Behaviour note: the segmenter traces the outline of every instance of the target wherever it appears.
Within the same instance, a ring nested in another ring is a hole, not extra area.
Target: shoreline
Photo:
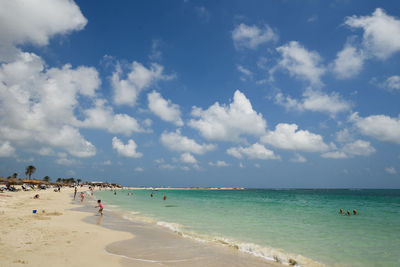
[[[133,233],[135,237],[131,239],[115,242],[106,246],[105,250],[112,255],[117,255],[124,259],[122,262],[124,266],[157,266],[161,265],[166,266],[209,266],[213,267],[222,266],[265,266],[274,267],[285,266],[274,261],[252,255],[225,244],[220,244],[201,241],[188,238],[179,233],[160,225],[127,217],[126,211],[113,208],[109,208],[108,203],[105,203],[104,217],[101,222],[101,226],[114,230]],[[94,218],[89,217],[84,220],[92,224],[96,223]]]
[[[265,260],[228,247],[203,243],[188,239],[159,226],[124,219],[121,215],[116,212],[106,209],[103,217],[95,216],[97,211],[87,195],[83,205],[79,204],[79,192],[75,201],[72,200],[73,188],[62,188],[60,193],[52,190],[24,191],[4,193],[0,193],[0,226],[2,230],[0,240],[0,250],[4,253],[0,266],[43,266],[44,260],[54,266],[81,266],[85,264],[100,266],[132,266],[133,262],[135,266],[219,266],[227,264],[233,266],[283,266],[275,262]],[[87,187],[79,188],[78,192],[87,191]],[[34,194],[40,194],[40,199],[33,199]],[[37,210],[36,214],[32,213],[33,209]]]

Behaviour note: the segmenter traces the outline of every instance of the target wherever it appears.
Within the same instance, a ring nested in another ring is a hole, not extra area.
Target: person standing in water
[[[80,195],[81,199],[80,203],[83,203],[85,195],[84,192],[81,192]]]
[[[76,199],[77,189],[77,187],[75,187],[74,192],[74,201]]]
[[[97,203],[99,204],[95,207],[97,208],[98,206],[99,210],[100,216],[103,216],[103,206],[100,199],[99,201],[98,199]]]

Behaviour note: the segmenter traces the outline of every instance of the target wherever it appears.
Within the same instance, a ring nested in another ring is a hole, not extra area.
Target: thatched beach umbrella
[[[30,180],[26,179],[21,181],[23,182],[23,183],[35,185],[42,184],[46,184],[48,183],[42,180]]]
[[[5,182],[11,185],[18,185],[22,184],[22,181],[20,179],[16,178],[10,178],[12,179],[7,179]]]

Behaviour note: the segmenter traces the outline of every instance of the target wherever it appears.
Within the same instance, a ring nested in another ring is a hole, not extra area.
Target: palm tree
[[[17,178],[18,174],[17,173],[13,173],[12,178]]]
[[[51,180],[49,176],[45,176],[43,179],[44,181],[49,182]]]
[[[30,166],[26,167],[26,171],[25,174],[28,175],[29,175],[29,179],[31,179],[31,175],[36,171],[36,168],[32,165],[28,165]]]
[[[77,180],[78,186],[79,184],[82,180],[78,178]]]
[[[57,181],[57,183],[61,183],[62,178],[58,178]]]

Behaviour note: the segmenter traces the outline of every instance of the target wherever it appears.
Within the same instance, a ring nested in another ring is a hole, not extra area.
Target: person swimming
[[[352,215],[351,214],[350,211],[347,211],[346,214],[348,216]]]
[[[163,200],[165,201],[167,199],[166,195],[164,195]]]
[[[343,214],[343,209],[340,209],[339,212],[339,214]]]
[[[358,214],[357,210],[353,209],[353,214],[356,215]]]

